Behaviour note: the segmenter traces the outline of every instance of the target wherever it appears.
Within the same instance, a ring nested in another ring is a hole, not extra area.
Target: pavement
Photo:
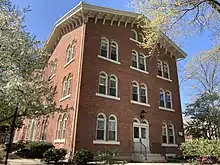
[[[8,164],[9,165],[46,165],[40,161],[41,160],[35,159],[9,159]],[[188,164],[180,163],[129,163],[127,164],[125,165],[186,165]]]

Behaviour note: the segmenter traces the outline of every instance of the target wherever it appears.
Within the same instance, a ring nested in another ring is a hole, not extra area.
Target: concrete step
[[[160,163],[167,162],[167,161],[164,156],[160,154],[156,154],[148,153],[144,155],[145,154],[137,153],[133,153],[133,159],[134,161],[143,162],[143,163],[145,162]]]

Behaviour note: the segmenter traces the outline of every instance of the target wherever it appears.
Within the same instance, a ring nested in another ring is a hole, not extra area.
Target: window
[[[103,37],[102,39],[101,37],[101,49],[100,47],[101,51],[100,49],[100,55],[104,57],[108,58],[109,43],[108,39],[107,39]]]
[[[67,81],[66,77],[64,77],[62,87],[62,97],[61,95],[62,98],[66,96],[67,94]]]
[[[56,139],[63,140],[61,139],[65,139],[66,135],[66,131],[67,119],[67,113],[62,114],[64,115],[60,114],[59,116],[57,122],[58,120],[57,127],[57,132]]]
[[[164,66],[163,71],[164,78],[170,79],[169,71],[169,67],[167,63],[164,63],[164,64],[163,68]]]
[[[61,139],[61,137],[62,131],[61,133],[62,129],[62,115],[59,115],[58,119],[57,132],[56,139]]]
[[[62,139],[65,139],[66,135],[66,131],[67,119],[67,115],[66,112],[63,116],[62,121]]]
[[[105,140],[106,138],[106,134],[105,136],[106,130],[106,118],[104,114],[99,114],[97,118],[96,133],[96,139],[99,140]]]
[[[140,90],[140,102],[145,103],[147,103],[147,89],[145,84],[142,84]]]
[[[101,72],[99,76],[99,93],[107,95],[107,74],[105,72]]]
[[[137,33],[133,28],[131,31],[131,37],[132,39],[137,41],[138,39]]]
[[[113,141],[117,141],[117,133],[116,135],[117,127],[117,120],[116,116],[112,115],[109,117],[108,126],[108,137],[109,135],[108,140]]]
[[[50,76],[53,76],[56,72],[57,63],[57,59],[53,60],[55,61],[51,61],[50,66]]]
[[[166,123],[163,123],[162,126],[162,143],[167,143],[167,127]]]
[[[113,75],[111,76],[110,77],[110,95],[113,96],[117,97],[117,77]]]
[[[139,69],[145,71],[146,71],[146,64],[145,57],[142,53],[139,57]]]
[[[162,70],[163,70],[162,66],[162,62],[158,60],[157,62],[157,66],[158,76],[161,76],[162,78],[163,74]]]
[[[139,95],[138,94],[139,90],[138,83],[134,82],[132,84],[132,100],[135,101],[139,101]]]
[[[165,97],[164,90],[162,89],[160,89],[160,107],[165,107]]]
[[[138,41],[141,43],[145,42],[144,41],[144,37],[143,34],[140,33],[138,37]]]
[[[137,52],[133,50],[132,53],[132,67],[137,68],[138,68],[138,53]]]
[[[28,140],[30,141],[34,141],[35,137],[36,127],[36,122],[33,118],[32,120],[29,120],[29,129]]]
[[[171,144],[175,144],[175,140],[174,135],[175,135],[174,130],[174,126],[172,124],[168,124],[168,143]]]
[[[75,43],[73,43],[73,44],[68,46],[66,53],[66,63],[69,63],[75,56]]]
[[[70,74],[68,75],[67,84],[67,94],[68,96],[71,92],[72,79],[72,75]]]
[[[111,41],[111,48],[110,59],[115,60],[113,61],[118,61],[118,44],[117,43],[113,41],[112,43]]]
[[[172,98],[171,100],[171,94],[168,90],[165,94],[166,100],[166,108],[172,109],[172,100],[171,102]]]
[[[47,127],[48,125],[48,120],[47,119],[42,121],[41,134],[41,140],[46,140]]]

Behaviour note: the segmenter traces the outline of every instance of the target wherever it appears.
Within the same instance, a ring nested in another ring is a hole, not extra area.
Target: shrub
[[[52,161],[55,162],[56,165],[60,160],[64,160],[65,158],[65,154],[66,156],[67,152],[66,150],[61,148],[62,149],[57,149],[52,148],[48,149],[43,155],[44,157],[44,161],[48,163]]]
[[[41,158],[39,159],[43,158],[43,154],[49,149],[54,148],[53,144],[52,143],[44,142],[39,142],[35,141],[37,142],[29,142],[26,147],[26,152],[28,153],[27,157],[32,158]]]
[[[86,149],[79,149],[81,150],[77,151],[74,157],[74,161],[75,161],[77,165],[86,165],[88,162],[93,160],[93,156],[92,152]]]
[[[220,141],[218,140],[199,139],[198,139],[193,139],[195,140],[188,141],[182,144],[180,148],[182,151],[184,156],[194,158],[192,157],[196,158],[213,157],[220,159]],[[203,159],[196,159],[199,161],[201,160],[203,163]]]
[[[17,151],[25,149],[26,145],[26,143],[22,141],[18,141],[17,143],[13,143],[12,145],[12,149],[10,150],[14,151]]]
[[[119,156],[119,151],[121,150],[117,149],[113,150],[107,149],[106,150],[99,152],[99,155],[102,161],[104,161],[105,164],[113,165],[114,164],[118,164],[119,162],[116,157],[117,156]]]

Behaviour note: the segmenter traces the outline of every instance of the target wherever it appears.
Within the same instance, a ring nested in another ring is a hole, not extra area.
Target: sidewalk
[[[41,160],[27,159],[9,159],[8,161],[8,165],[43,165],[45,164],[40,161]]]

